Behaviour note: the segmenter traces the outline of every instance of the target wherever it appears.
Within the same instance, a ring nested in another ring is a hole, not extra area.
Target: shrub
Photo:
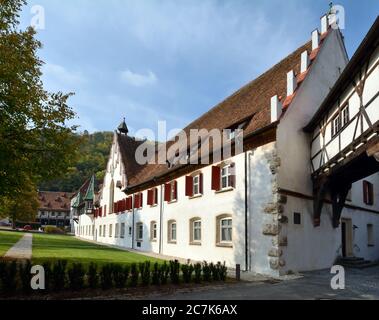
[[[185,264],[181,265],[181,270],[183,275],[183,279],[185,283],[187,283],[191,282],[192,274],[194,270],[194,268],[192,264]]]
[[[55,291],[59,291],[63,289],[65,285],[66,281],[66,271],[67,261],[63,260],[57,260],[53,266],[51,275],[52,287]]]
[[[130,286],[135,287],[139,284],[138,283],[139,273],[136,262],[131,264],[130,273]]]
[[[20,264],[19,267],[19,276],[21,283],[21,287],[24,292],[30,292],[31,288],[31,283],[30,285],[31,277],[31,268],[32,266],[30,260],[28,260],[25,262]]]
[[[195,279],[194,277],[194,279],[196,283],[200,283],[201,281],[202,265],[200,263],[196,263],[194,266]]]
[[[6,266],[6,262],[2,260],[0,260],[0,289],[2,289],[3,285],[3,280]]]
[[[44,228],[44,232],[50,234],[64,234],[65,232],[60,228],[53,226],[47,226]]]
[[[150,284],[150,276],[151,278],[150,271],[150,261],[147,261],[139,264],[139,268],[141,276],[141,279],[142,285],[147,286]]]
[[[205,261],[203,263],[202,270],[203,276],[203,280],[207,282],[211,281],[212,277],[210,265]]]
[[[165,260],[165,262],[160,266],[160,283],[163,284],[167,284],[168,277],[170,270],[169,266],[168,265]]]
[[[16,261],[9,262],[3,261],[4,265],[0,268],[2,269],[1,276],[2,290],[5,292],[14,292],[17,286],[16,275],[17,277],[17,266]]]
[[[106,264],[102,266],[100,273],[100,281],[102,289],[105,290],[112,288],[113,284],[113,280],[112,280],[114,265],[110,264]]]
[[[225,265],[225,261],[222,265],[221,262],[218,262],[217,266],[219,270],[219,276],[221,281],[225,281],[227,277],[227,267]]]
[[[82,263],[73,263],[71,267],[68,270],[67,275],[68,273],[69,285],[70,289],[75,290],[80,290],[84,285],[84,280],[85,272]]]
[[[45,261],[47,262],[43,262],[42,265],[44,269],[45,275],[45,287],[46,291],[50,290],[52,287],[52,271],[51,262],[49,261]]]
[[[173,284],[178,284],[179,282],[179,277],[180,265],[178,261],[179,260],[173,260],[175,261],[170,261],[170,279]]]
[[[88,268],[88,284],[91,289],[94,289],[98,287],[99,279],[99,277],[97,271],[97,266],[95,263],[91,262]]]
[[[120,265],[116,264],[118,265],[114,265],[112,269],[112,274],[113,278],[116,288],[122,288],[126,287],[126,285],[129,273],[129,266],[124,267]]]
[[[210,263],[209,266],[211,273],[212,277],[210,278],[214,281],[219,281],[220,277],[219,276],[219,271],[218,266],[212,263]]]
[[[162,271],[158,263],[157,262],[153,264],[152,280],[152,284],[155,285],[159,285],[161,280],[161,273]]]

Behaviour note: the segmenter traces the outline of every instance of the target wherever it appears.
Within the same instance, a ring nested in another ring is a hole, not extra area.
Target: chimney
[[[292,95],[296,89],[297,83],[297,81],[293,70],[292,70],[287,73],[287,97]]]
[[[328,28],[328,17],[329,16],[325,15],[321,17],[321,34],[325,34],[323,33],[327,32]]]
[[[318,29],[317,29],[312,32],[312,51],[318,48],[319,46],[319,34]]]
[[[282,105],[277,95],[276,95],[271,98],[271,123],[276,121],[280,118],[282,111]]]
[[[300,73],[302,73],[306,71],[307,71],[309,64],[309,59],[308,52],[305,50],[306,51],[302,52],[301,57],[301,66]]]

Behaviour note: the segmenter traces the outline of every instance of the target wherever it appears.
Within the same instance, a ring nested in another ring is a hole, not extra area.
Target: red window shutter
[[[168,202],[171,200],[170,198],[171,194],[170,196],[171,190],[171,185],[170,183],[166,183],[165,185],[164,196],[164,200]]]
[[[133,198],[131,195],[129,198],[129,210],[132,210],[133,208]]]
[[[153,189],[151,189],[147,191],[147,205],[153,205]]]
[[[139,194],[135,194],[134,197],[134,208],[139,208]]]
[[[193,196],[193,177],[191,176],[186,176],[185,179],[185,195],[190,197]]]
[[[139,208],[142,208],[143,206],[143,193],[140,193],[139,202]]]
[[[153,203],[156,204],[158,204],[158,188],[154,188],[154,199]]]
[[[235,188],[236,182],[236,178],[235,165],[233,162],[230,166],[231,174],[229,177],[229,185],[234,188]]]
[[[177,181],[174,181],[173,185],[174,189],[174,200],[178,199],[177,198]]]
[[[200,194],[203,194],[203,173],[200,173],[199,178],[199,190]]]
[[[212,190],[218,191],[219,189],[220,191],[220,179],[221,171],[220,167],[216,166],[212,166]]]
[[[130,197],[127,197],[125,200],[125,210],[127,210],[127,211],[131,209],[130,204]]]

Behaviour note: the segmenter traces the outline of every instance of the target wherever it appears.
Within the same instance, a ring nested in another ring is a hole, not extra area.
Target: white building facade
[[[188,126],[184,131],[194,128],[244,129],[243,151],[207,165],[152,165],[141,166],[135,163],[134,153],[143,142],[127,136],[126,124],[121,125],[114,138],[98,205],[93,214],[80,214],[75,230],[77,236],[103,243],[197,261],[224,262],[231,268],[239,264],[243,270],[275,276],[290,272],[329,268],[341,255],[362,257],[371,260],[379,260],[379,174],[375,173],[353,184],[347,201],[342,211],[344,222],[344,234],[351,233],[351,243],[342,245],[341,228],[334,228],[331,222],[331,206],[326,195],[319,226],[315,227],[312,174],[313,144],[320,144],[319,139],[313,140],[314,135],[303,130],[309,123],[348,63],[348,59],[340,31],[327,26],[323,16],[321,32],[312,32],[312,41],[305,44],[264,74],[244,87]],[[372,71],[365,99],[370,99],[378,92],[379,77],[377,53],[370,63]],[[372,201],[368,201],[362,186],[370,183]],[[371,106],[370,112],[378,116],[378,99]],[[353,118],[355,108],[352,102],[350,114]],[[350,95],[346,91],[341,100]]]

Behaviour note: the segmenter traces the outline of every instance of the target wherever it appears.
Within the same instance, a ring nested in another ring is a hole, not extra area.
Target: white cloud
[[[155,84],[158,80],[156,75],[151,71],[149,71],[146,75],[133,72],[128,69],[121,72],[121,79],[127,83],[128,84],[137,87],[142,87]]]
[[[86,78],[79,72],[75,71],[71,71],[60,65],[52,63],[46,63],[43,67],[43,79],[45,84],[49,90],[54,91],[77,91],[78,87],[86,83]]]

